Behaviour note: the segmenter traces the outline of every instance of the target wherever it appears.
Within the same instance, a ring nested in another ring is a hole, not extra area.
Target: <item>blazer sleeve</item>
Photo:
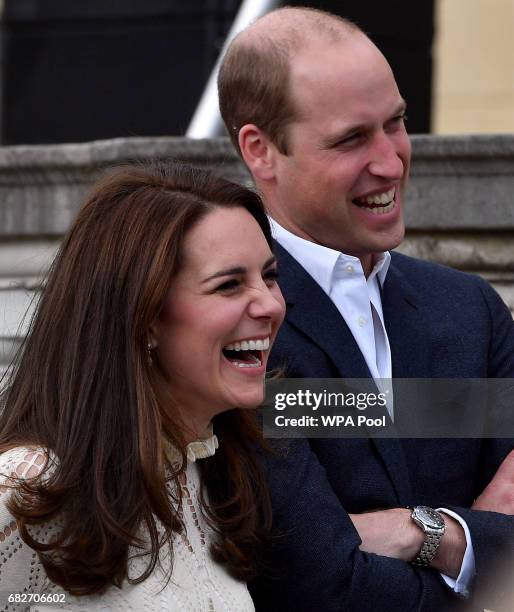
[[[259,578],[251,587],[258,610],[359,610],[388,611],[476,610],[475,601],[465,603],[445,585],[437,572],[429,568],[418,568],[398,560],[365,553],[359,550],[360,539],[340,501],[331,486],[325,470],[307,440],[294,440],[287,444],[285,453],[269,462],[269,477],[274,513],[274,533]],[[514,378],[514,326],[510,312],[495,291],[482,279],[459,273],[444,273],[451,276],[449,286],[458,283],[466,304],[472,304],[473,313],[466,309],[467,317],[473,324],[468,326],[488,339],[481,344],[480,354],[465,363],[459,360],[458,377],[474,377],[478,376]],[[458,512],[470,527],[474,547],[478,577],[476,586],[495,573],[494,569],[510,545],[510,537],[514,530],[513,517],[473,511],[468,508],[454,508],[455,504],[437,503]],[[288,325],[287,319],[279,335],[278,350],[274,349],[272,365],[283,365],[287,356],[287,376],[295,377],[336,377],[340,375],[332,362]],[[474,482],[477,496],[490,480],[503,459],[513,446],[512,439],[482,440],[479,461],[481,468]],[[453,301],[444,312],[448,318],[460,316]],[[441,378],[449,374],[441,370]]]
[[[489,318],[488,323],[490,327],[490,349],[488,357],[488,374],[489,378],[510,378],[514,379],[514,323],[512,315],[508,308],[496,291],[485,281],[481,278],[477,278],[478,285],[489,314]]]
[[[514,605],[514,591],[511,584],[511,579],[507,580],[505,575],[514,571],[514,516],[491,512],[475,511],[468,508],[455,507],[451,508],[465,520],[470,530],[475,557],[476,571],[475,593],[478,599],[485,599],[484,607],[503,609],[504,601],[510,600],[511,610]],[[488,362],[488,378],[509,378],[514,384],[514,324],[511,313],[500,297],[492,287],[482,279],[478,279],[480,290],[489,313],[490,339],[490,348]],[[481,468],[476,490],[477,497],[493,477],[500,464],[514,447],[514,440],[510,438],[490,438],[483,441],[480,462]],[[511,432],[514,427],[514,393],[511,397],[506,399],[496,416],[495,429],[500,432],[503,426]],[[498,406],[492,406],[493,411]]]
[[[257,610],[282,612],[288,610],[311,612],[316,610],[350,612],[357,610],[361,612],[422,611],[427,612],[463,609],[464,602],[449,590],[437,572],[426,568],[418,568],[402,561],[362,552],[359,548],[361,541],[348,515],[330,486],[325,471],[304,438],[290,441],[282,441],[276,455],[267,461],[268,478],[272,499],[274,519],[273,535],[269,544],[259,577],[250,587]]]

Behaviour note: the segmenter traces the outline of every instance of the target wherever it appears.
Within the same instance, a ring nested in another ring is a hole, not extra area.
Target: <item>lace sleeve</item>
[[[40,449],[17,448],[0,455],[0,600],[1,609],[11,609],[5,600],[9,593],[20,592],[34,593],[42,590],[47,581],[44,569],[36,553],[20,537],[16,521],[6,506],[15,486],[15,481],[20,478],[29,478],[37,476],[44,467],[46,460],[46,453]],[[36,528],[35,535],[41,530]]]

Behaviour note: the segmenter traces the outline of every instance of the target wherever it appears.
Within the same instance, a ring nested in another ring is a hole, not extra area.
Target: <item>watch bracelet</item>
[[[412,561],[412,564],[420,566],[428,566],[433,559],[436,553],[440,543],[443,534],[439,533],[431,533],[425,532],[425,540],[418,555],[414,561]]]

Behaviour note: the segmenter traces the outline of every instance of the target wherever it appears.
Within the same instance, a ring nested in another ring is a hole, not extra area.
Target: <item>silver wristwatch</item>
[[[411,518],[423,531],[425,535],[425,540],[416,558],[412,563],[421,566],[428,566],[434,557],[440,544],[443,535],[446,529],[445,523],[441,513],[427,506],[417,506],[412,509]]]

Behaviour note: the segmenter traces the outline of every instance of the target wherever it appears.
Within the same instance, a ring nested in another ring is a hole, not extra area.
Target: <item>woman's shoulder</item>
[[[4,481],[11,480],[19,480],[30,479],[38,476],[43,470],[49,461],[50,455],[47,449],[40,447],[19,446],[21,447],[15,447],[6,451],[0,455],[0,480]]]
[[[20,480],[36,477],[43,471],[48,459],[48,452],[43,448],[25,446],[10,449],[0,454],[0,610],[11,609],[12,604],[8,605],[7,598],[7,593],[24,592],[41,592],[48,582],[44,569],[35,551],[27,545],[21,537],[18,524],[10,509],[9,501],[12,493]],[[46,534],[37,527],[34,532],[36,539],[40,539]]]

